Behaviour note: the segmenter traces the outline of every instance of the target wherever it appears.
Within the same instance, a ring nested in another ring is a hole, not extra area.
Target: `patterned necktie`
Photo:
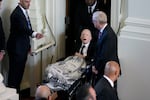
[[[28,28],[31,29],[32,29],[31,26],[31,24],[29,16],[27,10],[26,11],[26,17],[28,25]]]
[[[99,40],[102,35],[102,32],[99,31],[98,38]]]
[[[83,45],[80,52],[83,56],[83,50],[85,47],[85,45]]]

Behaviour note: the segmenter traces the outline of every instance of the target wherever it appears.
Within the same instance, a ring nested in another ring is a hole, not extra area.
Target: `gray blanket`
[[[67,57],[64,61],[60,61],[53,64],[48,65],[48,67],[46,69],[46,79],[50,82],[46,84],[52,89],[55,90],[67,90],[74,82],[80,78],[83,72],[81,71],[86,68],[86,63],[84,59],[82,58],[80,58],[76,56],[71,56]]]

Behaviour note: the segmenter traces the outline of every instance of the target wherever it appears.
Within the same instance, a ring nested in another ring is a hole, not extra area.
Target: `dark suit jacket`
[[[7,49],[9,53],[13,53],[14,55],[14,53],[20,55],[24,55],[22,56],[26,55],[30,48],[30,41],[29,36],[31,36],[33,32],[33,30],[31,29],[29,29],[27,21],[25,16],[23,12],[19,6],[18,5],[12,13],[10,18],[11,24],[10,34],[7,45]]]
[[[74,31],[74,37],[75,35],[76,39],[79,39],[81,31],[86,28],[90,29],[92,33],[93,40],[96,40],[97,38],[97,33],[96,35],[95,30],[97,30],[94,26],[94,24],[92,22],[92,14],[91,16],[88,12],[88,7],[85,2],[85,0],[81,0],[79,3],[75,12],[75,20],[74,18],[75,22]],[[101,10],[100,9],[100,5],[101,6],[98,1],[97,4],[95,7],[94,12],[97,11]]]
[[[112,28],[108,25],[107,25],[103,31],[102,35],[98,41],[97,42],[97,46],[94,62],[94,64],[99,73],[97,73],[101,76],[100,77],[104,74],[104,68],[106,63],[111,60],[115,61],[119,63],[118,55],[117,50],[118,52],[117,48],[118,50],[117,45],[117,37],[115,33]]]
[[[0,50],[5,50],[5,36],[2,25],[2,21],[0,17]]]
[[[102,77],[98,82],[95,87],[94,87],[96,92],[97,98],[97,100],[119,100],[117,94],[115,90],[110,84],[106,78]]]
[[[86,55],[85,59],[87,63],[87,64],[91,63],[91,62],[94,58],[94,54],[96,47],[95,43],[91,41],[88,48],[87,53],[87,57]],[[76,46],[75,52],[79,52],[80,49],[82,45],[82,43],[78,43]]]

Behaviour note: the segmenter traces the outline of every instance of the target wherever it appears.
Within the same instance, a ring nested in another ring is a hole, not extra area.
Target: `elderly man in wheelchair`
[[[90,65],[93,60],[94,56],[95,49],[95,45],[94,42],[91,41],[92,39],[91,33],[89,29],[83,29],[83,31],[81,33],[80,40],[81,38],[81,43],[77,43],[76,47],[75,54],[72,56],[67,57],[65,60],[59,61],[53,64],[48,65],[48,66],[45,71],[45,79],[47,83],[46,84],[51,90],[56,91],[62,90],[72,92],[72,90],[74,90],[83,82],[80,82],[84,80],[81,80],[86,78],[88,82],[90,79],[90,75],[89,75],[91,68],[90,70]],[[88,75],[87,73],[88,71]]]

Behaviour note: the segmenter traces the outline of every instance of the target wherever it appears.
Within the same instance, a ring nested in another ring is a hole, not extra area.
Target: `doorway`
[[[65,46],[66,51],[65,49],[66,53],[65,51],[66,56],[69,56],[73,54],[74,53],[75,41],[76,34],[72,31],[74,31],[75,17],[75,13],[77,8],[79,4],[85,2],[85,0],[66,0],[66,16],[65,20],[66,26],[66,48]],[[107,15],[108,17],[108,22],[110,25],[111,13],[111,0],[98,0],[96,1],[101,3],[99,3],[100,5],[100,10],[104,11]]]

